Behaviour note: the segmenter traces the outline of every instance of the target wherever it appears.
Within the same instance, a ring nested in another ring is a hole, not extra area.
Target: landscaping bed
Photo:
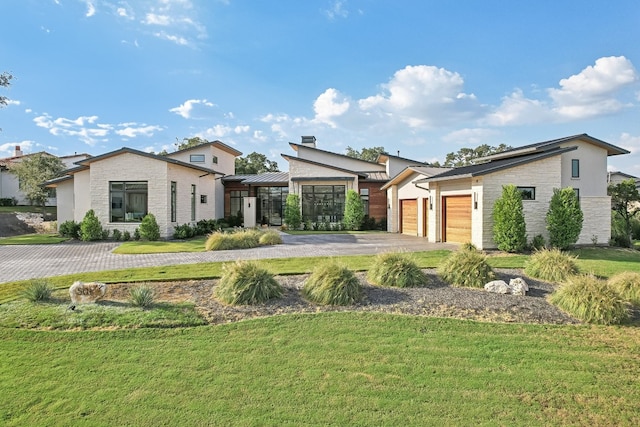
[[[525,296],[505,295],[486,292],[482,289],[461,288],[449,286],[438,278],[434,269],[424,269],[430,280],[429,286],[417,288],[390,288],[374,286],[367,282],[365,273],[356,273],[363,286],[364,298],[361,303],[349,306],[321,306],[306,301],[300,294],[306,275],[275,276],[285,289],[283,296],[258,305],[231,306],[220,303],[211,297],[218,280],[203,280],[148,283],[156,289],[156,300],[170,302],[190,301],[194,303],[199,313],[211,324],[228,323],[252,318],[294,313],[311,313],[333,311],[360,311],[468,319],[484,321],[501,322],[556,324],[576,324],[580,322],[547,302],[546,297],[555,287],[551,284],[524,277],[529,286],[529,293]],[[126,301],[129,296],[129,289],[137,284],[111,284],[105,296],[105,300]],[[496,269],[497,278],[508,282],[510,278],[523,277],[521,270]]]

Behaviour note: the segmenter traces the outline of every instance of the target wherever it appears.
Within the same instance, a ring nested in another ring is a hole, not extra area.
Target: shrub
[[[101,238],[102,240],[106,240],[108,239],[110,234],[110,230],[108,229],[103,229],[102,232]]]
[[[475,250],[460,250],[450,254],[440,265],[437,270],[439,276],[446,282],[455,286],[482,288],[488,282],[494,279],[495,275],[488,263],[486,255]]]
[[[82,241],[94,241],[102,239],[103,233],[102,226],[93,209],[89,209],[86,213],[80,226],[80,236]]]
[[[312,302],[325,305],[349,305],[360,301],[362,297],[362,288],[360,283],[352,271],[341,265],[335,261],[331,260],[318,264],[310,276],[305,280],[302,293],[305,298]]]
[[[282,238],[279,233],[275,230],[267,230],[260,235],[259,240],[259,245],[275,245],[283,243]]]
[[[345,228],[349,230],[358,230],[361,226],[365,216],[363,203],[357,191],[351,189],[347,191],[346,196],[343,220]]]
[[[640,307],[640,273],[632,272],[622,272],[609,278],[608,282],[622,297],[625,300],[636,306]]]
[[[286,198],[285,206],[284,221],[287,227],[293,230],[300,228],[302,220],[299,195],[295,194],[288,194]]]
[[[132,305],[138,307],[146,308],[150,307],[154,304],[155,296],[155,291],[153,287],[146,285],[140,285],[134,287],[130,289],[129,294],[129,300]]]
[[[139,241],[141,238],[141,236],[139,228],[135,228],[133,235],[133,238],[135,241]]]
[[[281,285],[274,279],[273,275],[266,270],[260,267],[258,263],[254,261],[236,261],[238,262],[225,264],[221,278],[215,291],[215,297],[225,303],[235,305],[257,304],[262,303],[270,299],[282,296],[283,290]]]
[[[578,268],[575,262],[576,258],[558,249],[543,249],[533,253],[525,263],[524,272],[529,276],[543,280],[553,282],[561,282],[570,276],[578,273]]]
[[[382,231],[387,231],[387,219],[388,218],[384,217],[378,222],[377,226],[377,230],[378,229]]]
[[[523,210],[522,195],[515,185],[507,185],[502,187],[502,193],[501,198],[497,199],[493,207],[493,238],[499,249],[507,252],[521,252],[526,246],[527,241],[525,220]]]
[[[178,239],[188,239],[194,237],[199,229],[197,227],[193,227],[187,223],[182,225],[176,225],[174,228],[173,238]]]
[[[361,226],[361,230],[376,230],[377,228],[377,223],[375,218],[368,215],[365,215]]]
[[[577,241],[582,229],[583,221],[583,213],[580,207],[578,198],[573,188],[567,187],[559,190],[554,189],[546,217],[546,226],[549,233],[549,242],[552,247],[562,249],[566,249],[574,245]]]
[[[545,249],[546,245],[544,237],[540,234],[539,234],[535,236],[534,237],[531,243],[531,248],[534,250],[538,251],[544,249]]]
[[[120,241],[122,238],[122,232],[118,229],[114,229],[112,232],[113,239],[116,241]]]
[[[580,320],[589,323],[608,325],[621,323],[627,320],[630,316],[628,305],[614,288],[593,275],[576,275],[568,278],[566,282],[550,295],[550,302]]]
[[[127,230],[125,230],[122,235],[122,239],[125,241],[129,241],[131,238],[130,232]]]
[[[59,234],[64,237],[67,237],[75,239],[79,239],[80,237],[81,225],[72,220],[68,220],[60,224],[59,230]]]
[[[409,255],[401,253],[383,253],[376,256],[372,268],[367,272],[367,277],[370,282],[380,286],[403,287],[412,287],[423,286],[428,283],[428,278]]]
[[[143,219],[140,225],[140,234],[141,238],[151,241],[155,241],[159,240],[160,236],[160,231],[156,219],[154,215],[149,212]]]
[[[48,281],[43,279],[37,279],[35,280],[31,280],[28,285],[24,290],[23,295],[26,299],[32,302],[36,302],[47,301],[51,298],[52,289]]]

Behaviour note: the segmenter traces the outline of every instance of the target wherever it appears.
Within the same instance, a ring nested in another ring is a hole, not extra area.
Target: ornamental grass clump
[[[488,263],[486,255],[479,251],[468,248],[451,253],[440,265],[437,269],[437,273],[444,281],[454,286],[480,288],[482,288],[486,283],[495,279],[495,274]]]
[[[549,298],[550,302],[574,317],[584,322],[604,325],[621,324],[630,317],[629,305],[614,288],[605,281],[600,279],[593,275],[575,275],[569,277]]]
[[[531,277],[537,278],[545,281],[556,282],[561,282],[570,276],[578,273],[578,268],[575,262],[576,258],[555,248],[553,249],[544,249],[534,252],[526,262],[524,272]]]
[[[28,286],[24,289],[23,293],[23,297],[32,302],[40,302],[47,301],[51,299],[52,292],[52,288],[47,280],[41,279],[31,280]]]
[[[367,279],[372,283],[380,286],[397,287],[416,287],[428,285],[428,279],[425,273],[420,269],[412,258],[408,254],[398,253],[382,253],[376,256],[372,267],[367,274]]]
[[[244,249],[254,248],[259,246],[259,242],[260,232],[257,230],[250,229],[246,230],[242,230],[229,233],[218,231],[210,234],[205,244],[205,249],[209,251],[212,250],[221,250]]]
[[[237,262],[224,265],[222,275],[214,294],[214,297],[227,304],[234,305],[248,305],[264,303],[270,299],[282,296],[283,292],[282,286],[278,283],[270,272],[263,268],[255,261],[237,261]]]
[[[315,303],[325,305],[351,305],[361,301],[363,293],[361,285],[359,281],[352,271],[335,261],[331,260],[322,263],[317,266],[309,277],[305,280],[302,292],[303,296],[308,300]]]
[[[622,272],[609,278],[608,282],[621,296],[625,300],[638,307],[640,307],[640,273],[634,272]]]
[[[275,230],[268,230],[263,232],[262,232],[259,238],[259,245],[263,246],[268,245],[275,245],[283,243],[282,238],[279,233]]]
[[[134,306],[143,308],[147,308],[151,307],[154,303],[155,299],[155,291],[153,287],[146,285],[139,285],[141,286],[136,286],[130,289],[129,294],[129,299],[130,303]]]

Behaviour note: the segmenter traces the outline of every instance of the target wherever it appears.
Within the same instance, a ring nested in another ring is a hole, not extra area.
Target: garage
[[[418,211],[417,200],[413,199],[409,200],[400,200],[400,233],[408,235],[417,236],[418,232]]]
[[[443,231],[444,229],[443,241],[447,242],[464,243],[471,241],[471,195],[465,195],[463,196],[451,196],[443,198]]]

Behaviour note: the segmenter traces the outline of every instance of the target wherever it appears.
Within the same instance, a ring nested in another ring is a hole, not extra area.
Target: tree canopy
[[[376,162],[379,155],[385,152],[384,147],[380,146],[368,148],[364,148],[364,147],[360,150],[355,149],[350,146],[347,146],[346,151],[347,156],[363,160],[372,162]]]
[[[451,152],[447,154],[443,165],[445,167],[458,167],[471,165],[475,159],[506,151],[513,148],[505,144],[501,144],[497,146],[491,146],[486,143],[475,148],[462,148],[455,152]],[[434,162],[433,166],[441,166],[438,162]]]
[[[610,184],[608,187],[608,193],[611,197],[612,209],[623,221],[625,234],[625,245],[630,246],[632,239],[632,220],[640,211],[640,207],[637,206],[640,201],[640,193],[637,187],[634,179],[629,179],[616,184]]]
[[[279,170],[277,162],[268,160],[266,155],[255,152],[253,152],[244,157],[237,157],[235,160],[235,173],[239,175],[244,174],[257,174],[267,172],[279,172]]]
[[[10,82],[13,77],[10,73],[4,72],[0,74],[0,87],[8,87],[12,84]],[[8,104],[8,98],[5,96],[0,95],[0,106],[4,106]]]
[[[64,163],[57,157],[44,153],[38,153],[22,157],[19,161],[12,163],[9,168],[10,172],[17,176],[19,180],[19,187],[31,204],[44,206],[49,195],[48,189],[41,187],[42,183],[59,175],[65,168]]]

